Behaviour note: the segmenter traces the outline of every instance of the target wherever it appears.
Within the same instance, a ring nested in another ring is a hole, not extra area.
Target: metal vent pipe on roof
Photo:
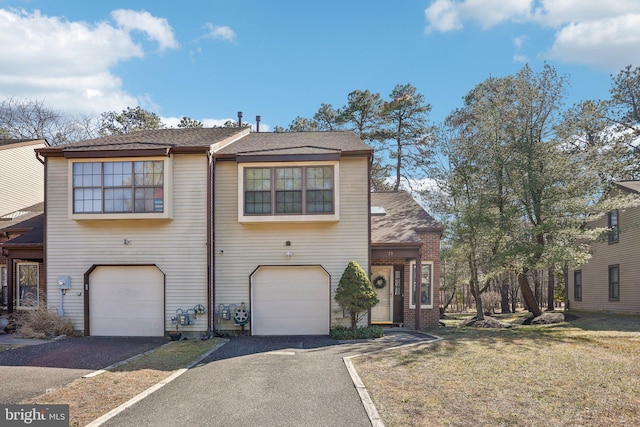
[[[238,114],[238,127],[242,127],[242,117],[243,115],[241,111],[239,111]]]
[[[259,132],[259,128],[261,117],[262,116],[258,115],[256,117],[256,132]]]

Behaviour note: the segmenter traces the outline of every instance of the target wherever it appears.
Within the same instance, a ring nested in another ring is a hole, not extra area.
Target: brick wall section
[[[429,232],[421,233],[422,245],[422,255],[421,262],[433,262],[432,281],[433,289],[432,293],[433,303],[433,308],[429,309],[421,309],[420,316],[420,328],[438,326],[440,317],[439,310],[440,254],[440,231]],[[410,294],[411,290],[410,275],[410,263],[411,259],[392,257],[386,257],[382,258],[375,258],[371,260],[372,265],[404,265],[404,325],[413,328],[415,327],[415,309],[410,308]]]

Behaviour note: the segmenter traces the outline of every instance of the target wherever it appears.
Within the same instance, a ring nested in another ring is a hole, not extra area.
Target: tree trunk
[[[532,291],[527,278],[525,272],[518,272],[518,281],[522,294],[524,300],[528,310],[536,317],[540,316],[542,313],[538,305],[538,303]]]
[[[351,314],[351,326],[352,330],[356,330],[357,328],[357,313],[354,311],[352,311]]]
[[[456,288],[454,285],[453,291],[450,298],[448,300],[440,310],[440,317],[442,318],[444,315],[446,310],[453,300],[455,296],[456,292]]]
[[[501,312],[502,314],[506,314],[510,313],[509,302],[509,284],[508,284],[505,279],[502,284],[500,289],[501,291]]]
[[[475,300],[475,303],[477,314],[476,316],[477,320],[484,320],[484,314],[482,305],[482,301],[480,297],[480,291],[479,286],[477,281],[472,281],[471,283],[470,281],[470,286],[472,294]]]
[[[555,282],[554,271],[554,267],[550,267],[548,271],[548,285],[547,306],[547,310],[551,311],[555,309],[554,304]]]

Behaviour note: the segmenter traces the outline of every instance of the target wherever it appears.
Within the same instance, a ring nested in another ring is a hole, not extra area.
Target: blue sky
[[[323,102],[343,107],[348,93],[358,88],[380,93],[385,99],[397,83],[412,83],[432,106],[431,119],[436,124],[462,104],[462,97],[485,78],[514,74],[527,63],[538,72],[545,61],[570,78],[567,105],[581,100],[607,98],[612,78],[624,65],[640,65],[640,2],[633,0],[429,0],[381,1],[377,0],[269,1],[142,1],[0,0],[0,97],[44,99],[49,107],[72,114],[94,114],[139,105],[160,115],[166,123],[175,124],[182,115],[197,119],[208,125],[219,124],[243,111],[245,121],[254,122],[256,114],[262,116],[261,131],[289,125],[296,116],[311,117]]]

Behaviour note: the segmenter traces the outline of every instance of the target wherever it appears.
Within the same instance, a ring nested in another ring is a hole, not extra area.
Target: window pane
[[[306,184],[308,190],[333,189],[333,168],[328,166],[326,167],[312,167],[306,168],[307,175]]]
[[[307,200],[306,201],[306,208],[308,213],[333,213],[333,191],[329,190],[321,191],[323,190],[315,190],[309,191],[309,189],[306,193]]]
[[[271,214],[271,193],[269,192],[247,191],[245,194],[245,214]]]
[[[431,304],[431,264],[421,265],[422,269],[422,273],[421,294],[421,304]]]
[[[28,306],[32,307],[37,306],[38,285],[39,277],[38,264],[18,264],[18,297],[20,306]]]
[[[276,168],[276,190],[302,190],[302,168]]]
[[[269,191],[271,188],[271,169],[266,168],[252,169],[245,169],[245,187],[247,191]]]
[[[276,213],[302,213],[302,191],[276,191]]]

